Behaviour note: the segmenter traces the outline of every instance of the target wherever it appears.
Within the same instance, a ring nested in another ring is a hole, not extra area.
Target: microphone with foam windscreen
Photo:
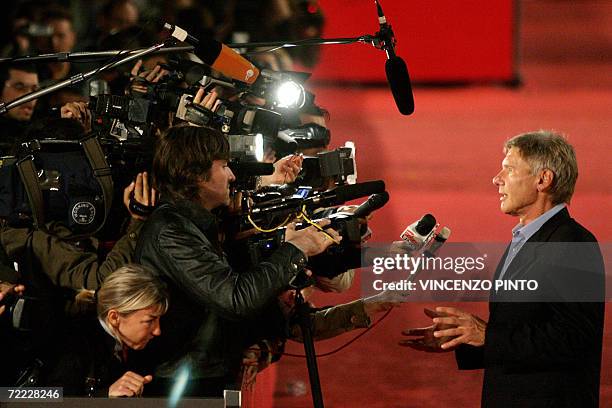
[[[187,42],[194,46],[194,53],[205,63],[229,78],[249,84],[253,84],[259,76],[260,72],[251,62],[224,44],[211,38],[197,39],[189,34],[178,26],[166,23],[163,28],[171,31],[171,36],[181,41]]]
[[[389,198],[388,192],[384,191],[383,193],[375,194],[371,195],[365,202],[358,206],[356,210],[352,214],[358,218],[364,218],[373,212],[381,208],[388,202]]]
[[[395,56],[395,57],[388,59],[385,64],[385,70],[388,83],[399,111],[404,115],[411,115],[414,111],[414,102],[411,84],[406,64],[401,57]]]
[[[399,111],[404,115],[411,115],[414,111],[414,99],[409,75],[407,66],[403,59],[395,54],[395,38],[391,27],[388,23],[378,0],[375,0],[378,16],[380,31],[376,34],[381,43],[381,48],[386,51],[387,56],[387,60],[385,64],[385,70],[388,83]]]

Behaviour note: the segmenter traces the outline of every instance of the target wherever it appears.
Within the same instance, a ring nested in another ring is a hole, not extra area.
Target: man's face
[[[208,180],[200,182],[200,201],[203,207],[210,210],[223,205],[229,205],[230,201],[230,189],[229,184],[236,179],[226,160],[214,160],[210,172]]]
[[[38,80],[38,75],[35,73],[31,73],[14,69],[10,69],[8,78],[6,81],[1,97],[2,102],[9,102],[28,93],[37,90],[39,85]],[[27,103],[21,105],[9,111],[6,115],[11,118],[20,121],[28,121],[31,119],[34,108],[36,104],[36,99]]]
[[[538,176],[532,174],[531,167],[528,162],[521,157],[520,152],[517,148],[510,148],[502,162],[502,170],[493,178],[493,182],[498,188],[501,203],[500,208],[506,214],[523,217],[530,215],[536,209],[534,205],[538,196],[537,183],[538,185]]]
[[[110,32],[115,32],[127,29],[128,28],[137,24],[139,17],[138,10],[133,3],[126,2],[119,5],[120,6],[115,6],[111,13],[108,30]]]
[[[53,31],[51,39],[52,48],[54,52],[71,52],[75,45],[76,39],[76,35],[73,29],[72,24],[69,20],[63,19],[58,20],[50,20],[49,25]]]
[[[137,350],[143,349],[151,339],[161,334],[160,323],[160,317],[161,315],[158,304],[147,308],[136,311],[126,316],[119,315],[115,326],[115,330],[123,343],[132,349]]]

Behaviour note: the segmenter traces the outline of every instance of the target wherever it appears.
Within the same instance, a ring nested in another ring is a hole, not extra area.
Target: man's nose
[[[228,167],[227,169],[229,174],[228,175],[230,182],[232,182],[236,180],[235,176],[231,169]]]
[[[493,177],[492,182],[493,184],[498,186],[502,184],[501,175],[501,171]]]

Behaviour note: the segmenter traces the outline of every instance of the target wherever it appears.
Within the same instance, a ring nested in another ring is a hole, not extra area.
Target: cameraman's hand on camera
[[[308,257],[317,255],[325,251],[330,245],[341,242],[342,238],[336,230],[329,228],[324,232],[312,225],[307,228],[299,230],[295,230],[295,224],[293,223],[288,225],[285,234],[285,242],[289,242],[299,249]],[[330,220],[325,219],[318,222],[319,227],[324,227],[330,224]]]
[[[152,70],[147,71],[139,72],[143,63],[140,59],[134,66],[131,71],[132,80],[129,88],[131,92],[136,92],[144,94],[148,92],[147,84],[152,83],[158,83],[164,76],[168,74],[167,70],[163,69],[158,65]]]
[[[129,204],[131,195],[133,194],[135,200],[140,204],[144,206],[155,206],[157,201],[157,193],[155,189],[149,186],[148,175],[147,171],[142,173],[139,173],[134,181],[124,189],[123,202],[132,218],[138,220],[146,220],[146,217],[132,212]]]
[[[302,167],[303,160],[303,156],[299,155],[290,155],[279,160],[274,163],[274,173],[271,175],[261,176],[261,185],[266,186],[274,184],[282,184],[291,183],[295,181]]]
[[[215,89],[213,89],[207,93],[204,88],[200,87],[193,99],[192,103],[198,104],[204,108],[214,112],[218,107],[221,102],[218,98],[219,94]]]
[[[87,103],[83,102],[69,102],[61,107],[60,112],[61,118],[72,118],[78,120],[82,124],[84,128],[86,133],[91,131],[92,118],[91,111],[87,107]]]
[[[15,294],[21,296],[25,290],[25,286],[18,284],[14,284],[7,282],[0,282],[0,305],[4,298],[11,294]],[[4,306],[0,306],[0,315],[5,311],[6,305],[2,305]]]

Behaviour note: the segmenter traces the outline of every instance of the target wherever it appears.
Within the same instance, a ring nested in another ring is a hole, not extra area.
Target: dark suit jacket
[[[570,217],[567,209],[563,209],[543,225],[525,244],[507,270],[504,279],[537,279],[540,288],[532,297],[523,299],[509,298],[507,293],[492,293],[484,347],[460,346],[455,355],[460,369],[484,368],[482,407],[598,407],[598,401],[604,314],[604,296],[605,286],[603,260],[594,236]],[[505,255],[497,268],[496,279],[504,263]]]

